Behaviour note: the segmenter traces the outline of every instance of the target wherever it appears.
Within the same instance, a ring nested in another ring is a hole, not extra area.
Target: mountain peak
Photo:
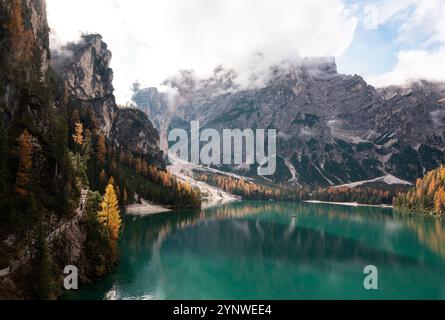
[[[379,89],[379,91],[384,97],[387,100],[391,99],[397,96],[408,96],[413,94],[422,95],[436,95],[439,99],[445,96],[445,83],[439,82],[434,82],[426,80],[420,80],[412,81],[400,86],[394,85]]]
[[[329,74],[338,74],[337,65],[334,57],[317,57],[313,58],[305,58],[302,60],[301,67],[309,71],[317,71]]]
[[[113,78],[113,72],[110,66],[112,55],[106,43],[102,41],[102,36],[98,34],[90,34],[82,36],[79,42],[75,43],[71,43],[62,48],[61,52],[54,52],[53,55],[56,70],[61,71],[64,75],[67,86],[70,91],[78,97],[84,100],[101,98],[113,95],[114,89],[112,84]]]

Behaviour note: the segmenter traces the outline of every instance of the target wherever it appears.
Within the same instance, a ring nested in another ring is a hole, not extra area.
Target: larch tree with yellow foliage
[[[445,192],[442,185],[436,193],[434,199],[434,209],[435,213],[440,214],[441,214],[444,212],[445,206]]]
[[[119,205],[115,190],[112,184],[109,184],[106,189],[105,195],[103,200],[101,204],[101,209],[98,213],[98,219],[100,223],[108,232],[113,243],[116,244],[119,237],[119,232],[121,227],[122,221],[120,215]]]
[[[418,179],[414,189],[406,193],[399,194],[394,201],[394,205],[399,208],[406,209],[416,212],[434,215],[445,215],[445,166],[441,165],[438,169],[428,172],[423,179]]]

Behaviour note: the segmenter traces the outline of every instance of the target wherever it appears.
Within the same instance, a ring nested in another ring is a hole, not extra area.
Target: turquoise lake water
[[[202,210],[185,211],[149,216],[143,218],[125,217],[120,244],[121,261],[115,272],[69,295],[68,299],[344,299],[445,299],[445,222],[434,218],[403,216],[388,209],[365,207],[358,208],[323,204],[308,204],[281,202],[238,202]],[[367,264],[378,267],[378,291],[365,290],[363,283],[366,276],[362,272]]]

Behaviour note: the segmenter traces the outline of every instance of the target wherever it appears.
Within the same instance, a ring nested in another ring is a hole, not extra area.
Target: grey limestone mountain
[[[427,171],[445,163],[445,143],[444,139],[445,119],[445,85],[420,80],[406,87],[390,87],[378,90],[367,84],[361,76],[339,74],[334,59],[330,58],[304,59],[298,63],[283,63],[270,69],[270,73],[264,85],[250,88],[237,84],[237,75],[220,67],[216,69],[213,76],[206,79],[198,79],[189,71],[181,72],[179,76],[163,83],[176,91],[174,98],[153,88],[135,90],[134,101],[137,106],[148,113],[158,129],[165,135],[169,128],[186,127],[189,121],[199,120],[203,127],[217,128],[264,129],[273,128],[279,130],[278,170],[274,176],[269,178],[276,182],[317,187],[342,184],[375,178],[390,174],[411,182],[420,177]],[[252,169],[230,167],[222,169],[250,176],[256,172]]]

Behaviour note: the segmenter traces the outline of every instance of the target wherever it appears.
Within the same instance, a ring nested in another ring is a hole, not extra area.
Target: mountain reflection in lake
[[[115,272],[67,298],[74,299],[257,299],[445,299],[445,225],[443,221],[427,218],[406,217],[395,213],[390,209],[363,207],[356,208],[322,204],[306,204],[282,202],[238,202],[198,211],[184,211],[141,218],[126,217],[120,245],[122,260]],[[366,291],[363,287],[363,270],[366,265],[376,265],[379,270],[379,291]]]

